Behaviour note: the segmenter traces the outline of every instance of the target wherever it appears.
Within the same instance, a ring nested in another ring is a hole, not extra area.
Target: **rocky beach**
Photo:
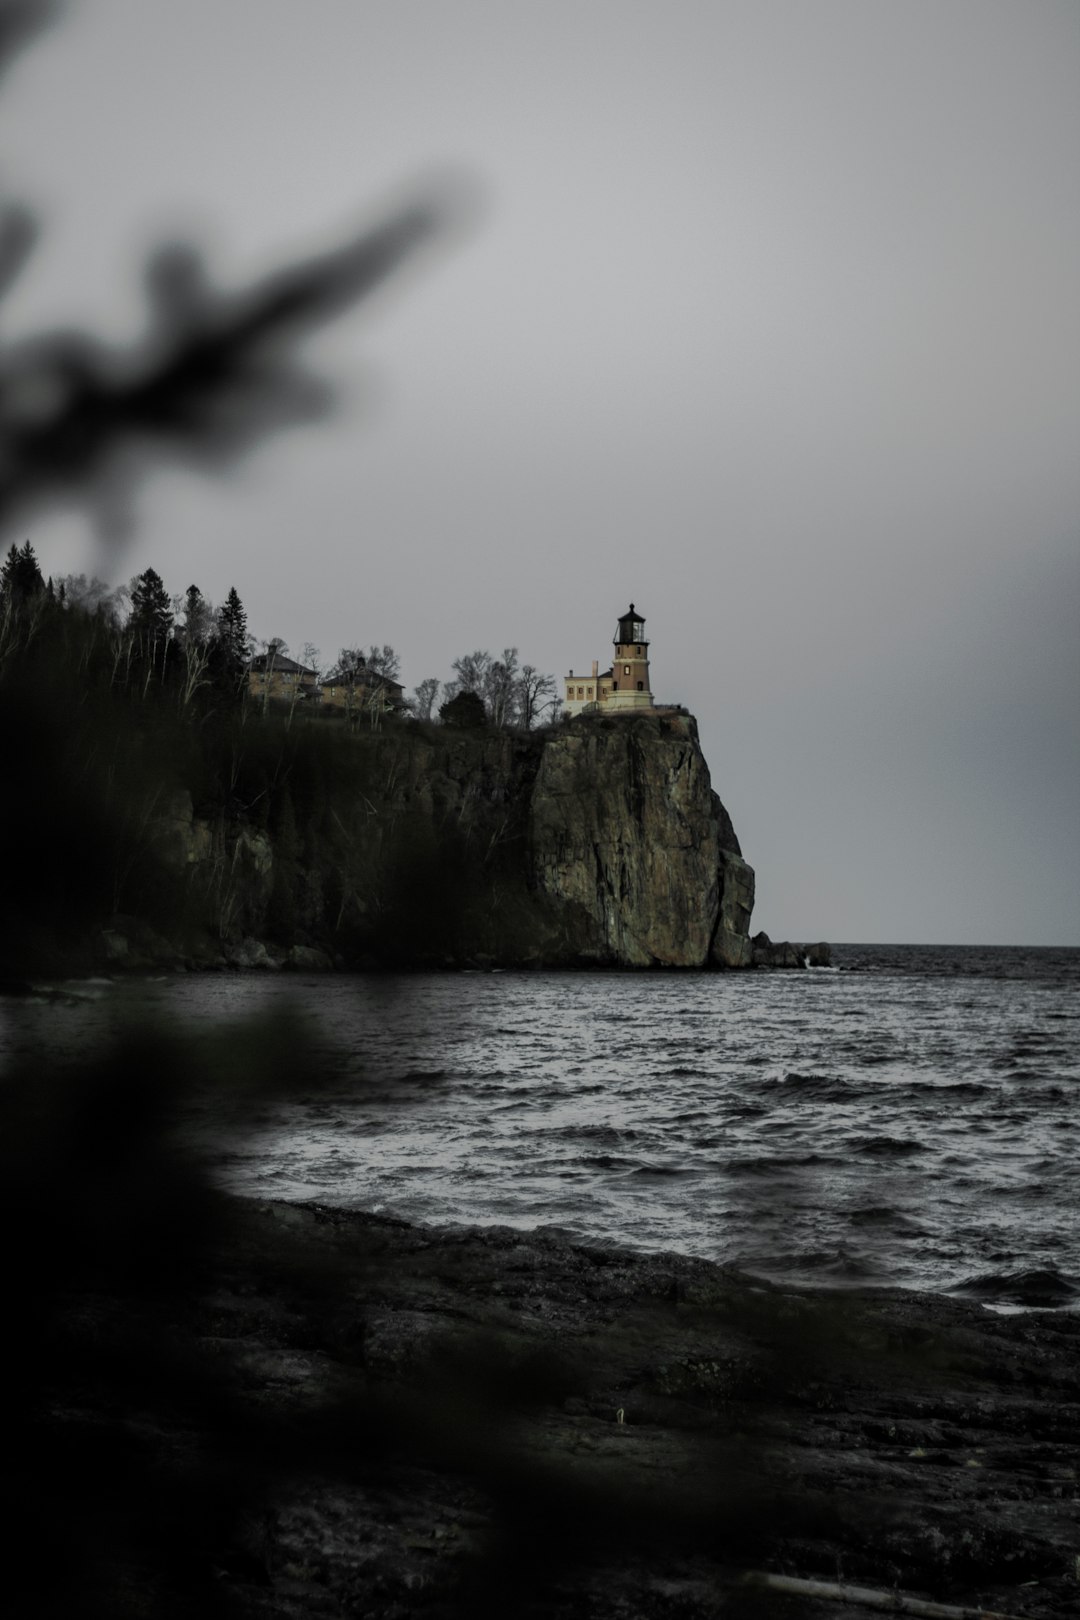
[[[58,1356],[46,1382],[36,1460],[65,1461],[66,1475],[46,1472],[33,1499],[76,1560],[41,1568],[37,1613],[64,1613],[64,1579],[78,1579],[88,1613],[314,1617],[492,1614],[615,1616],[870,1615],[882,1607],[927,1614],[1075,1615],[1078,1601],[1076,1449],[1080,1440],[1080,1315],[1027,1310],[1005,1316],[956,1299],[896,1291],[837,1292],[773,1287],[707,1261],[574,1243],[556,1230],[434,1229],[322,1207],[214,1199],[203,1211],[198,1242],[143,1295],[133,1273],[65,1281],[48,1337]],[[88,1468],[98,1476],[68,1527],[63,1501]]]

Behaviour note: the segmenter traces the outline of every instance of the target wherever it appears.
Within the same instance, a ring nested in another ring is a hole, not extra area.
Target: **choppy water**
[[[557,1226],[579,1236],[700,1254],[779,1279],[968,1289],[991,1302],[1080,1304],[1080,951],[840,946],[837,971],[731,975],[489,974],[354,978],[201,977],[160,982],[147,990],[155,1006],[196,1024],[237,1018],[293,998],[311,1019],[311,1075],[329,1072],[328,1086],[298,1074],[295,1097],[264,1110],[257,1132],[225,1137],[207,1106],[198,1129],[225,1183],[239,1192],[371,1208],[419,1220]],[[0,1054],[35,1037],[66,1046],[110,1014],[108,992],[96,1006],[49,1007],[48,1033],[31,1029],[33,1009],[9,1010],[0,1031]]]

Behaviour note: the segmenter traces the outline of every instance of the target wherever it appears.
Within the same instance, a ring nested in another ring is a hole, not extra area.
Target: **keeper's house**
[[[611,712],[652,709],[655,705],[650,685],[649,664],[649,644],[645,634],[645,621],[631,602],[629,609],[619,618],[614,643],[614,662],[604,673],[598,673],[598,661],[593,661],[591,675],[580,675],[571,670],[565,678],[564,713],[569,716],[592,710]]]
[[[252,660],[248,672],[249,692],[253,698],[294,701],[301,700],[311,702],[318,701],[320,694],[317,672],[272,649],[269,653],[259,655]]]

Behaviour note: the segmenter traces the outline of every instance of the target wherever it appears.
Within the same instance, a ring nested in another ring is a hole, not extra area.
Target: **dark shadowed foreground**
[[[301,1030],[267,1021],[212,1040],[143,1033],[52,1075],[31,1055],[6,1078],[1,1139],[14,1359],[5,1511],[27,1615],[314,1616],[861,1614],[866,1606],[745,1585],[748,1570],[842,1583],[1032,1617],[1076,1613],[1076,1448],[1080,1433],[1080,1317],[1064,1314],[994,1315],[968,1304],[912,1294],[835,1295],[768,1288],[701,1260],[585,1247],[552,1233],[423,1229],[343,1211],[231,1201],[213,1192],[179,1141],[190,1074],[231,1090],[241,1113],[289,1082],[304,1057]]]

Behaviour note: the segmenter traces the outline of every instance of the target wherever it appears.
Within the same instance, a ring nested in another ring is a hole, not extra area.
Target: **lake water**
[[[1080,951],[849,946],[834,950],[839,970],[730,974],[452,974],[403,977],[183,976],[138,987],[85,987],[44,1006],[10,1001],[0,1013],[0,1059],[29,1044],[72,1052],[134,1000],[190,1026],[230,1022],[293,1001],[309,1019],[310,1068],[290,1096],[261,1109],[257,1130],[228,1130],[206,1098],[191,1129],[225,1185],[240,1193],[372,1209],[424,1222],[555,1226],[586,1239],[689,1252],[789,1281],[964,1289],[992,1304],[1080,1305]]]

